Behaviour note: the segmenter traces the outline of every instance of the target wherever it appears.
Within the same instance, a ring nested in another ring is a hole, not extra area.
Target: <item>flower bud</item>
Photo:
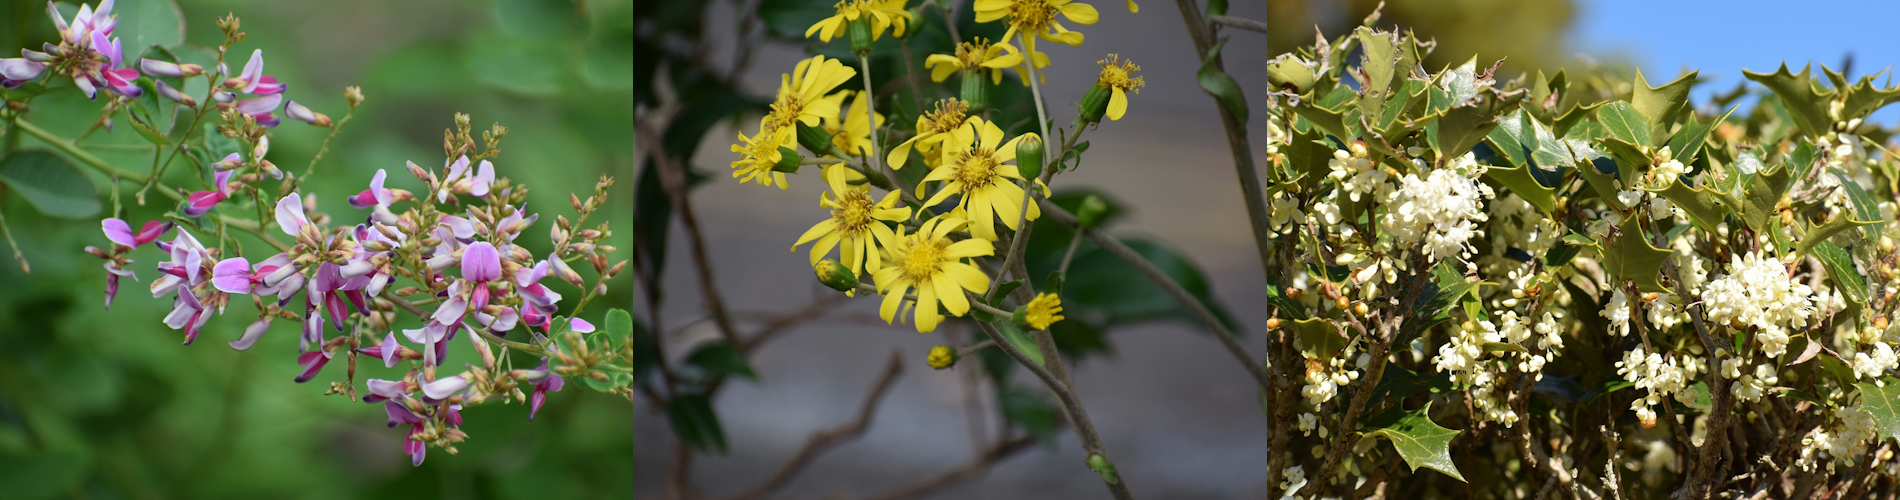
[[[936,345],[930,348],[927,357],[927,364],[934,369],[941,370],[951,368],[957,362],[958,358],[956,351],[948,345]]]
[[[857,278],[851,271],[836,260],[826,259],[818,262],[814,267],[815,274],[819,281],[828,287],[838,291],[846,292],[854,290],[859,283]]]
[[[960,98],[968,103],[970,111],[974,113],[987,109],[987,99],[989,84],[982,70],[963,70],[961,74],[961,87]]]
[[[797,142],[807,150],[817,154],[821,154],[833,148],[832,135],[822,128],[806,125],[802,123],[796,123]]]
[[[781,156],[781,158],[773,168],[773,171],[796,174],[802,163],[802,158],[797,151],[791,148],[781,146],[778,150]]]
[[[1044,161],[1044,143],[1041,137],[1034,133],[1028,133],[1020,138],[1016,149],[1018,170],[1025,179],[1034,179],[1040,176]]]
[[[1095,472],[1106,482],[1110,484],[1119,484],[1119,477],[1116,468],[1106,457],[1100,454],[1091,454],[1086,461],[1090,469]]]
[[[868,18],[860,17],[860,18],[848,21],[846,31],[852,52],[861,56],[869,53],[873,39],[871,27]]]
[[[345,90],[345,95],[346,99],[352,108],[359,106],[364,102],[364,97],[360,88],[356,86],[348,86]]]
[[[1098,83],[1088,88],[1078,105],[1080,114],[1077,119],[1079,124],[1086,125],[1098,123],[1105,113],[1107,109],[1111,95],[1110,89]]]
[[[1107,215],[1108,209],[1106,202],[1096,195],[1090,195],[1085,198],[1076,211],[1077,225],[1081,228],[1086,229],[1095,227]]]

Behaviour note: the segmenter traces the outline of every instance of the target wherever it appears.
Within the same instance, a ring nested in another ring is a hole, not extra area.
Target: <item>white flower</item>
[[[1414,172],[1400,179],[1399,187],[1383,196],[1388,212],[1380,220],[1380,230],[1401,244],[1422,246],[1429,261],[1436,261],[1451,257],[1467,257],[1474,249],[1467,243],[1471,238],[1483,233],[1477,223],[1489,220],[1481,202],[1494,197],[1494,192],[1478,179],[1486,167],[1476,164],[1468,153],[1445,168],[1433,170],[1422,179]]]
[[[1900,359],[1890,345],[1884,342],[1874,342],[1873,353],[1859,352],[1854,355],[1853,369],[1857,379],[1865,378],[1876,379],[1884,374],[1886,370],[1893,368]]]
[[[1781,260],[1752,253],[1744,257],[1732,257],[1730,272],[1707,283],[1702,293],[1702,300],[1707,307],[1709,320],[1721,325],[1736,322],[1758,328],[1756,338],[1768,356],[1780,356],[1785,350],[1789,337],[1787,329],[1805,328],[1817,305],[1813,290],[1807,285],[1793,280]]]
[[[1307,483],[1303,467],[1299,465],[1295,465],[1290,467],[1285,468],[1282,472],[1284,479],[1280,485],[1282,493],[1282,499],[1294,498],[1298,498],[1297,494]]]

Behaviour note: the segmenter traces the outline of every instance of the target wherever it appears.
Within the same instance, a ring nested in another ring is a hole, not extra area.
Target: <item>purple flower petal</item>
[[[128,223],[123,220],[116,218],[108,218],[101,221],[103,233],[114,243],[128,247],[134,247],[138,246],[137,240]]]
[[[493,245],[487,242],[477,242],[467,247],[462,258],[462,277],[466,280],[479,283],[495,280],[501,277],[501,266],[499,253]]]
[[[595,326],[585,320],[578,318],[570,318],[570,327],[572,331],[583,333],[590,333],[595,331]]]
[[[254,345],[269,328],[271,320],[269,316],[258,320],[247,327],[243,334],[239,339],[229,342],[229,344],[233,349],[242,351],[247,350]]]
[[[273,112],[282,102],[284,98],[280,95],[270,95],[266,96],[243,100],[236,103],[235,108],[240,112],[248,115],[257,116],[263,115]]]
[[[428,398],[436,400],[444,400],[467,388],[468,384],[465,378],[459,375],[436,380],[423,385],[422,391]]]
[[[246,93],[252,93],[261,81],[264,63],[261,49],[255,49],[251,57],[243,69],[242,72],[238,78],[246,84],[242,90]]]
[[[280,199],[276,206],[276,221],[286,234],[293,237],[297,236],[308,222],[303,210],[303,203],[299,193],[292,193]]]
[[[249,262],[245,258],[237,257],[220,261],[214,266],[212,282],[216,288],[227,293],[240,294],[249,294],[252,284],[250,279],[251,269]]]
[[[295,380],[296,383],[302,383],[307,382],[312,379],[323,367],[330,360],[332,356],[328,351],[319,350],[302,353],[298,359],[298,363],[306,368]]]
[[[476,176],[473,179],[470,186],[470,194],[479,197],[484,197],[488,195],[490,185],[494,180],[495,176],[493,164],[487,160],[482,160],[478,167]]]

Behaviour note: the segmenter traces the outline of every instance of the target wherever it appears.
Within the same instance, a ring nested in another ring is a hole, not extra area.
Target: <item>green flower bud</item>
[[[971,113],[977,113],[987,108],[987,97],[990,84],[981,70],[963,70],[961,74],[961,89],[960,98],[968,104]]]
[[[802,163],[802,158],[796,150],[788,147],[780,146],[778,150],[782,157],[773,168],[774,171],[788,173],[797,173]]]
[[[1096,195],[1090,195],[1081,203],[1076,212],[1077,224],[1084,229],[1095,227],[1108,212],[1108,207],[1105,201]]]
[[[869,53],[873,41],[872,32],[868,19],[861,17],[857,19],[848,21],[846,29],[848,39],[853,52],[861,56]]]
[[[1044,143],[1041,137],[1034,133],[1028,133],[1021,137],[1016,148],[1016,162],[1020,173],[1027,179],[1034,179],[1040,176],[1044,163]]]
[[[934,369],[941,370],[951,368],[958,360],[957,352],[951,347],[947,345],[936,345],[930,348],[927,357],[927,364]]]
[[[1105,456],[1098,454],[1092,454],[1086,460],[1087,464],[1091,470],[1096,472],[1106,482],[1110,484],[1119,484],[1119,479],[1118,473],[1112,462],[1108,461]]]
[[[815,274],[821,283],[835,290],[842,291],[850,291],[855,289],[859,282],[857,278],[851,271],[836,260],[826,259],[818,262],[814,267]]]
[[[1111,95],[1110,89],[1098,83],[1088,89],[1078,104],[1079,114],[1077,120],[1078,124],[1085,125],[1097,123],[1101,120],[1107,109]]]
[[[820,127],[811,126],[800,123],[796,123],[798,143],[809,151],[821,154],[833,148],[832,139],[833,135]]]

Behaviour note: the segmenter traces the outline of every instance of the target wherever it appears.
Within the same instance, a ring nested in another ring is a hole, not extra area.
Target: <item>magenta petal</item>
[[[466,314],[468,308],[468,304],[465,298],[457,296],[446,301],[431,317],[433,324],[447,325],[454,324],[458,324]]]
[[[479,283],[498,279],[501,275],[501,266],[499,253],[493,245],[487,242],[477,242],[469,246],[465,251],[462,262],[462,277],[467,280]]]
[[[255,49],[251,57],[243,69],[239,78],[247,84],[242,90],[246,93],[251,93],[261,80],[263,69],[263,57],[261,53],[261,49]]]
[[[255,322],[248,326],[240,338],[228,343],[233,349],[243,351],[252,347],[262,334],[268,331],[271,321],[268,316]]]
[[[533,420],[540,407],[544,404],[546,397],[545,391],[539,389],[535,389],[530,396],[530,412],[529,421]]]
[[[235,109],[242,113],[254,116],[272,112],[282,103],[283,98],[280,94],[267,96],[243,100],[235,104]]]
[[[214,266],[212,282],[216,288],[227,293],[240,294],[248,294],[251,288],[250,273],[250,263],[242,257],[221,260]]]
[[[139,246],[153,241],[161,236],[172,227],[172,223],[154,220],[146,222],[134,236],[134,240]]]
[[[213,187],[226,197],[230,195],[232,190],[229,185],[229,180],[233,173],[231,170],[226,170],[215,173]]]
[[[595,326],[585,320],[578,318],[571,318],[570,326],[572,331],[583,333],[590,333],[595,331]]]
[[[407,385],[404,381],[396,380],[371,379],[367,381],[367,386],[372,395],[390,399],[400,398],[408,392]]]
[[[128,223],[118,218],[108,218],[101,221],[103,233],[112,241],[117,244],[129,247],[135,247],[139,244]]]
[[[225,195],[217,191],[197,191],[187,197],[187,203],[182,212],[187,217],[198,217],[203,215],[218,203],[225,199]]]
[[[386,367],[395,367],[401,360],[400,356],[401,346],[396,337],[393,331],[388,333],[385,340],[381,345],[383,351],[381,356],[385,362]]]
[[[120,278],[119,274],[109,273],[107,277],[107,284],[105,292],[105,309],[109,310],[116,295],[118,293]]]
[[[472,223],[466,219],[458,216],[443,216],[440,220],[443,225],[450,229],[450,230],[456,238],[464,239],[471,238],[475,235],[475,229]]]
[[[298,359],[298,363],[306,368],[295,380],[296,383],[304,383],[314,378],[315,376],[331,358],[331,354],[326,351],[319,350],[302,353]]]

